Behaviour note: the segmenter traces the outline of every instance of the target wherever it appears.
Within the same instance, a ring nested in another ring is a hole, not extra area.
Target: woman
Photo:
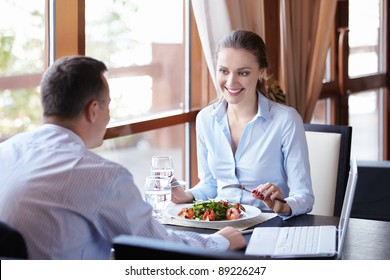
[[[208,106],[200,111],[196,119],[198,169],[200,181],[195,187],[187,191],[180,188],[172,188],[172,202],[183,203],[195,200],[222,199],[256,206],[264,210],[272,210],[282,217],[287,218],[311,211],[314,201],[310,173],[307,144],[302,120],[296,110],[273,101],[265,97],[268,93],[267,61],[265,44],[260,36],[250,31],[238,30],[230,33],[219,42],[217,53],[217,81],[221,96],[220,102]],[[234,183],[240,183],[253,192],[246,192],[240,189],[221,187]]]

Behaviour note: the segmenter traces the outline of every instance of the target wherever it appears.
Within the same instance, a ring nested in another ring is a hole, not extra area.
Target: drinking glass
[[[173,178],[174,172],[173,158],[170,156],[154,156],[152,157],[151,166],[151,175],[154,176],[166,176],[169,178],[169,182],[170,184]]]
[[[148,176],[146,179],[144,187],[145,187],[145,201],[153,207],[155,220],[162,221],[163,216],[163,212],[171,200],[171,188],[169,182],[169,178],[166,176]]]

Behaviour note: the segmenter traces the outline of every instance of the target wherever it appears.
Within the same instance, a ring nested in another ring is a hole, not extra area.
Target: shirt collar
[[[270,105],[269,101],[264,95],[259,92],[257,92],[258,98],[258,111],[256,115],[256,118],[261,117],[267,120],[270,116]],[[227,102],[224,98],[221,102],[217,103],[211,113],[212,116],[216,116],[218,119],[222,119],[226,114]]]
[[[270,116],[270,100],[265,97],[264,95],[259,92],[258,93],[258,110],[257,117],[263,117],[264,119],[268,119]]]
[[[46,123],[47,124],[43,124],[41,127],[42,130],[53,131],[68,135],[71,138],[75,141],[85,146],[85,144],[81,138],[81,137],[71,130],[66,128],[65,127],[54,124],[50,124]]]

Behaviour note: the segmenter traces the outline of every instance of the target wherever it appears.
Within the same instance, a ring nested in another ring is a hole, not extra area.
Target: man
[[[61,58],[45,72],[41,82],[41,100],[43,108],[43,125],[35,131],[19,134],[0,144],[0,219],[19,231],[25,238],[30,259],[109,259],[112,239],[119,234],[128,234],[165,240],[213,249],[237,249],[245,246],[245,240],[238,231],[230,227],[206,237],[190,232],[170,232],[152,218],[152,207],[144,202],[128,170],[117,164],[104,159],[88,150],[101,145],[109,119],[109,106],[110,100],[109,87],[104,74],[107,70],[105,64],[90,57],[74,56]]]

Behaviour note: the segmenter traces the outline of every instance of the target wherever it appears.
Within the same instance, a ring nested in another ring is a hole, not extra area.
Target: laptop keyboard
[[[275,252],[277,254],[306,254],[317,253],[318,249],[319,236],[320,226],[310,226],[308,227],[284,227],[280,228],[277,242]]]

